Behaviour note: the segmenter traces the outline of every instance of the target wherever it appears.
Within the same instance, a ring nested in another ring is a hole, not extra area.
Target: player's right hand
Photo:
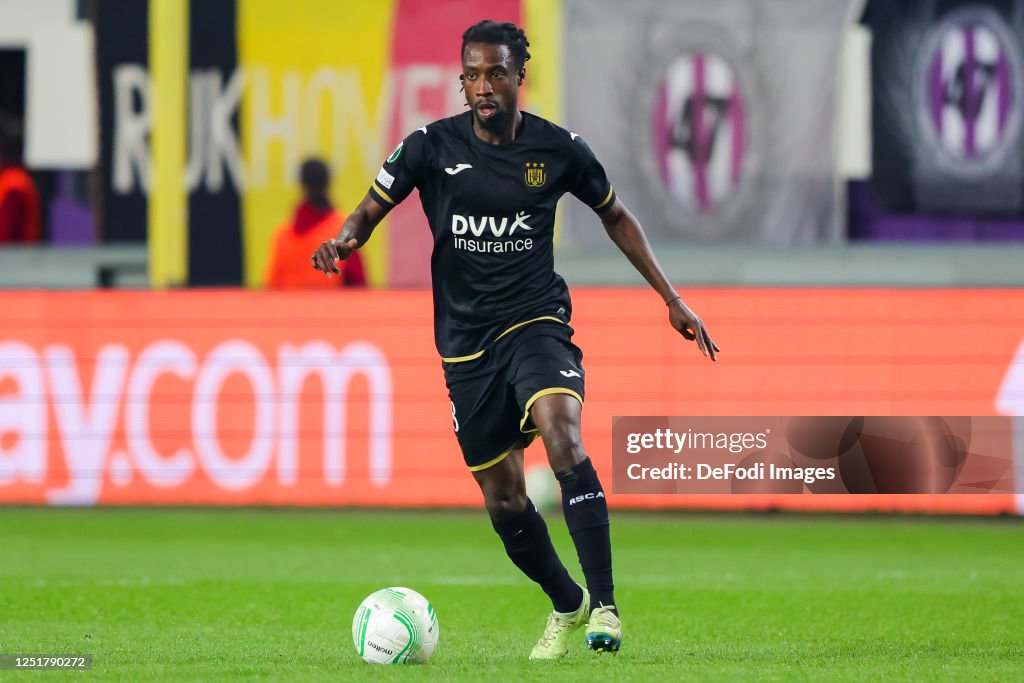
[[[311,257],[311,262],[314,268],[325,273],[330,277],[341,273],[335,262],[347,259],[359,244],[355,237],[344,242],[333,238],[323,242]]]

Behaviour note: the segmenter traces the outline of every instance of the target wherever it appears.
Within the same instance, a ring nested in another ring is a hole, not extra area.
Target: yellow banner
[[[251,287],[261,285],[273,230],[290,216],[299,198],[298,167],[308,155],[324,157],[333,171],[331,197],[338,208],[348,212],[361,201],[387,152],[388,68],[396,0],[356,3],[313,0],[239,0],[238,7],[239,60],[245,79],[240,126],[247,173],[242,200],[245,283]],[[363,251],[371,286],[387,285],[387,230],[382,227]]]

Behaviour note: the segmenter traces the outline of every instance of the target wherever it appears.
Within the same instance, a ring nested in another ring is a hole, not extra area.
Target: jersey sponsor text
[[[518,229],[529,231],[534,229],[525,222],[531,215],[519,210],[514,217],[474,216],[452,215],[451,230],[455,236],[454,244],[455,248],[471,252],[496,254],[529,251],[534,247],[533,238],[506,239],[512,237]],[[474,239],[488,234],[496,238],[507,238],[498,240],[484,239]]]

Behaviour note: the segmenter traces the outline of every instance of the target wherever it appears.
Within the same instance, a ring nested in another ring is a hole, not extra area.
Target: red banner
[[[430,292],[326,292],[183,291],[179,292],[3,293],[0,303],[0,502],[54,504],[480,505],[481,498],[457,451],[440,363],[432,344]],[[669,327],[663,303],[647,290],[593,290],[574,292],[576,341],[584,349],[588,380],[583,442],[601,471],[611,471],[612,417],[631,415],[990,415],[1024,411],[1024,360],[1014,360],[1024,336],[1024,291],[1012,290],[695,290],[686,299],[702,315],[723,352],[718,363],[709,362]],[[790,508],[852,510],[877,509],[993,513],[1013,511],[1014,495],[817,496],[612,494],[609,502],[620,507]],[[545,463],[540,444],[527,451],[528,465]]]

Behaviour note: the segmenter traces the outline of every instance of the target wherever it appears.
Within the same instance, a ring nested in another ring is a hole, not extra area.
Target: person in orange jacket
[[[362,260],[349,258],[344,262],[339,279],[327,279],[307,265],[308,254],[315,249],[324,241],[336,235],[347,216],[333,207],[328,196],[331,172],[321,159],[311,158],[303,162],[300,168],[300,181],[304,199],[296,206],[292,218],[277,228],[275,232],[265,279],[266,286],[276,288],[311,287],[320,288],[363,287],[367,284]]]
[[[9,243],[38,243],[42,237],[41,222],[41,207],[36,185],[22,163],[21,142],[18,124],[8,119],[0,119],[0,244]]]

